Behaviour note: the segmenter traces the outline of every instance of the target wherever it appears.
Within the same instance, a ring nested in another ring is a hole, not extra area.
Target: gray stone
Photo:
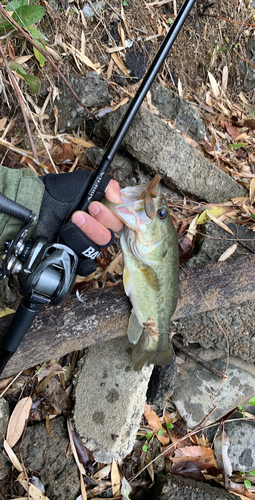
[[[125,187],[127,185],[131,184],[132,170],[132,161],[125,156],[121,155],[117,153],[114,157],[112,162],[106,174],[118,181],[121,187]],[[95,147],[92,147],[86,150],[86,155],[89,161],[93,166],[96,165],[98,160],[101,159],[103,153],[103,149]]]
[[[244,78],[244,91],[246,92],[250,92],[254,90],[255,86],[255,68],[249,64],[244,61],[240,61],[240,69],[242,74]],[[245,51],[247,59],[253,64],[255,64],[255,38],[251,38],[248,42]]]
[[[237,499],[236,495],[229,493],[224,489],[213,487],[208,484],[189,479],[184,478],[170,473],[166,475],[159,473],[157,479],[153,500],[224,500],[235,500]]]
[[[124,458],[132,449],[143,412],[147,387],[153,366],[145,367],[139,372],[133,371],[132,366],[141,348],[144,339],[134,347],[126,337],[116,339],[88,348],[85,355],[80,361],[76,377],[74,419],[75,427],[86,447],[91,450],[96,461],[110,464],[113,458],[117,460]]]
[[[69,80],[70,84],[81,100],[88,108],[107,106],[111,100],[111,95],[108,90],[108,82],[100,80],[98,72],[88,71],[85,77],[79,77],[75,74],[71,74]],[[58,108],[58,120],[59,132],[71,131],[83,122],[87,115],[85,110],[76,100],[64,82],[61,79],[59,83],[60,93],[60,100],[55,102]]]
[[[231,355],[245,359],[250,363],[255,362],[255,330],[254,315],[255,301],[251,300],[237,305],[234,304],[227,308],[223,307],[215,310],[183,318],[172,322],[171,330],[183,336],[185,344],[199,342],[202,347],[206,349],[213,348],[221,349],[223,353],[226,352],[226,343],[225,334],[228,338],[229,346]],[[224,251],[236,241],[233,236],[212,222],[206,224],[204,231],[204,235],[199,235],[197,241],[195,251],[190,260],[186,263],[184,267],[194,267],[201,266],[209,262],[216,261]],[[231,258],[234,259],[255,252],[254,233],[246,227],[232,223],[227,225],[239,239],[240,241],[244,240],[244,246],[240,243]],[[225,335],[218,325],[219,323],[224,330]]]
[[[228,378],[221,383],[221,380],[211,373],[192,361],[182,365],[182,370],[177,379],[172,399],[178,411],[186,423],[189,429],[193,429],[200,425],[210,412],[212,413],[206,420],[206,424],[213,423],[241,404],[249,400],[254,394],[254,385],[255,369],[254,365],[250,365],[238,358],[231,357],[227,371]],[[219,360],[211,361],[212,365],[224,371],[226,367],[226,360]],[[213,412],[212,398],[216,408]]]
[[[229,459],[230,459],[233,471],[249,472],[255,469],[255,422],[242,420],[238,422],[225,422],[225,430],[229,438],[230,442],[230,446],[228,452]],[[255,394],[255,387],[254,392]]]
[[[0,480],[4,479],[8,473],[9,469],[10,469],[10,465],[7,461],[2,454],[3,448],[3,442],[5,438],[9,418],[10,414],[9,404],[8,403],[5,399],[1,398],[0,399]]]
[[[5,399],[1,398],[0,399],[0,443],[2,443],[5,438],[8,422],[10,414],[9,404],[8,403]]]
[[[92,8],[90,4],[86,3],[83,8],[82,10],[85,17],[85,18],[94,20],[93,19],[94,14],[95,16],[95,11],[100,14],[102,9],[104,9],[105,5],[105,4],[104,0],[100,0],[99,2],[93,2],[93,5],[94,9]]]
[[[30,470],[39,472],[41,480],[45,488],[46,496],[53,500],[75,500],[80,490],[80,486],[78,469],[73,457],[67,458],[66,454],[69,443],[68,434],[66,428],[65,418],[61,416],[50,421],[51,433],[52,438],[50,438],[44,422],[27,428],[22,446],[22,454],[25,465],[29,466]],[[13,450],[18,453],[19,444]]]
[[[246,190],[238,184],[225,173],[204,157],[182,137],[174,130],[173,130],[157,116],[145,108],[141,107],[122,141],[122,148],[139,161],[145,165],[147,170],[153,174],[158,174],[162,176],[166,185],[175,188],[180,191],[207,201],[216,203],[246,194]],[[103,117],[95,126],[95,133],[101,138],[105,140],[113,133],[123,113],[123,106]]]
[[[197,109],[182,97],[159,84],[155,82],[151,88],[152,103],[158,110],[162,114],[171,121],[176,120],[176,129],[181,131],[188,135],[197,142],[201,142],[206,135],[206,129]]]

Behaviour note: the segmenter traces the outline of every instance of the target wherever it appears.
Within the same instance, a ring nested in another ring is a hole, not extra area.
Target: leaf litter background
[[[43,487],[23,462],[21,445],[19,456],[11,450],[22,437],[27,426],[43,420],[51,437],[50,419],[62,413],[66,416],[71,448],[66,452],[74,454],[81,480],[81,498],[97,498],[105,490],[115,498],[143,498],[148,498],[154,481],[154,472],[160,468],[200,481],[218,482],[242,498],[254,498],[254,470],[248,475],[233,473],[228,457],[229,441],[222,421],[215,442],[209,444],[204,434],[189,434],[172,403],[168,401],[162,415],[158,416],[150,405],[145,404],[144,417],[132,452],[122,464],[95,464],[90,452],[85,448],[72,428],[69,416],[72,406],[72,376],[79,353],[75,352],[60,360],[52,360],[24,372],[15,379],[11,378],[0,381],[1,396],[7,398],[13,411],[9,422],[4,448],[10,462],[10,473],[1,486],[0,498],[27,498],[25,490],[31,499],[47,498],[42,491]],[[208,219],[230,232],[225,223],[231,220],[247,226],[253,231],[255,227],[255,170],[254,131],[255,127],[253,94],[243,94],[238,62],[245,59],[245,44],[254,31],[255,18],[248,2],[222,0],[214,4],[206,0],[198,2],[161,70],[158,79],[161,84],[181,95],[196,106],[211,134],[210,142],[197,143],[186,135],[186,139],[203,154],[247,189],[247,196],[216,206],[185,199],[176,201],[167,200],[179,237],[181,263],[185,263],[190,257],[197,235]],[[61,5],[64,10],[55,11],[47,1],[41,3],[46,13],[36,27],[47,39],[42,42],[65,75],[72,71],[82,76],[89,68],[95,70],[108,81],[112,98],[111,109],[128,102],[139,86],[137,81],[148,66],[181,5],[180,1],[107,1],[105,9],[95,15],[93,20],[85,20],[79,0]],[[71,134],[58,134],[57,106],[53,107],[54,119],[46,113],[47,101],[57,102],[59,91],[54,68],[39,55],[39,65],[28,43],[15,33],[1,39],[1,45],[30,108],[44,144],[37,152],[41,169],[51,172],[65,172],[80,168],[90,168],[85,154],[88,147],[95,145],[93,136],[88,136],[84,125]],[[1,84],[0,123],[0,147],[1,163],[11,168],[27,167],[41,173],[36,163],[31,160],[33,155],[24,144],[27,135],[16,99],[0,57]],[[113,286],[122,278],[122,257],[117,244],[101,253],[96,273],[88,278],[78,278],[74,290],[81,293],[92,287]],[[48,93],[46,101],[32,93],[27,75],[37,78],[40,86],[46,86]],[[238,240],[221,256],[220,260],[228,259],[237,248]],[[149,92],[144,103],[153,113],[160,114],[152,104]],[[160,115],[161,119],[175,129],[175,122],[170,122]],[[54,131],[54,136],[48,134],[49,123]],[[13,312],[2,307],[1,315]],[[102,115],[104,110],[94,109],[95,114]],[[133,52],[124,49],[131,45]],[[35,125],[30,121],[32,132]]]

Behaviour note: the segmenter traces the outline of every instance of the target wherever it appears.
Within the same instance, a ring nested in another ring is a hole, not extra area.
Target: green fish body
[[[148,344],[134,364],[134,370],[140,370],[145,363],[160,365],[169,364],[173,356],[171,345],[169,341],[169,330],[171,318],[176,308],[179,291],[178,287],[179,257],[177,237],[175,228],[168,210],[165,198],[157,187],[160,179],[157,175],[149,184],[126,188],[121,191],[123,203],[118,205],[107,204],[115,214],[119,218],[124,222],[124,227],[120,242],[123,254],[124,265],[123,280],[125,291],[133,306],[128,328],[128,336],[130,341],[136,345],[145,327],[149,338]]]

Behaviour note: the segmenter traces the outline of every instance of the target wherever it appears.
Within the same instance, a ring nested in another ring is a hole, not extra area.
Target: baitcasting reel
[[[36,217],[31,211],[11,200],[0,193],[0,211],[16,217],[25,222],[12,242],[7,242],[7,252],[0,271],[0,280],[4,279],[7,275],[18,274],[20,286],[20,292],[23,298],[17,310],[1,345],[0,360],[0,374],[4,368],[6,364],[18,347],[28,329],[42,306],[48,304],[59,304],[71,290],[75,282],[78,259],[77,255],[68,246],[57,243],[48,243],[47,239],[42,237],[25,242],[29,228]]]

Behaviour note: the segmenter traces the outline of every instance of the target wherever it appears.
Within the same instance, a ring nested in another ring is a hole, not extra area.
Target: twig
[[[234,51],[239,55],[240,59],[245,61],[249,64],[254,68],[255,68],[255,66],[252,62],[248,60],[244,53],[240,44],[239,45],[240,49],[243,56],[243,59],[237,51]]]
[[[94,118],[94,114],[90,112],[88,108],[87,108],[79,97],[73,89],[63,74],[56,65],[53,60],[48,54],[45,50],[44,50],[25,32],[19,25],[0,4],[0,11],[7,20],[30,42],[47,60],[53,67],[55,70],[63,80],[75,98],[91,117]]]
[[[174,346],[180,350],[185,354],[192,359],[198,364],[218,377],[222,378],[223,379],[227,379],[227,375],[219,369],[216,368],[200,358],[190,351],[176,340],[173,336],[171,340],[171,341]]]
[[[232,23],[245,26],[254,27],[255,27],[255,24],[253,23],[249,24],[251,23],[240,22],[218,16],[210,14],[202,14],[203,17],[211,17],[217,19],[226,21]]]
[[[1,44],[0,45],[0,52],[7,70],[10,80],[14,88],[18,98],[20,106],[23,116],[28,136],[33,154],[34,158],[39,162],[37,154],[33,141],[28,121],[25,110],[24,105],[20,91],[16,81],[12,73]]]
[[[29,495],[29,489],[30,485],[29,480],[28,478],[26,469],[24,464],[23,457],[21,451],[22,446],[25,434],[26,429],[27,427],[28,419],[26,419],[23,433],[21,441],[19,448],[19,453],[23,468],[27,483],[27,488],[28,486],[27,492],[27,496],[28,500],[29,500],[30,496]]]

